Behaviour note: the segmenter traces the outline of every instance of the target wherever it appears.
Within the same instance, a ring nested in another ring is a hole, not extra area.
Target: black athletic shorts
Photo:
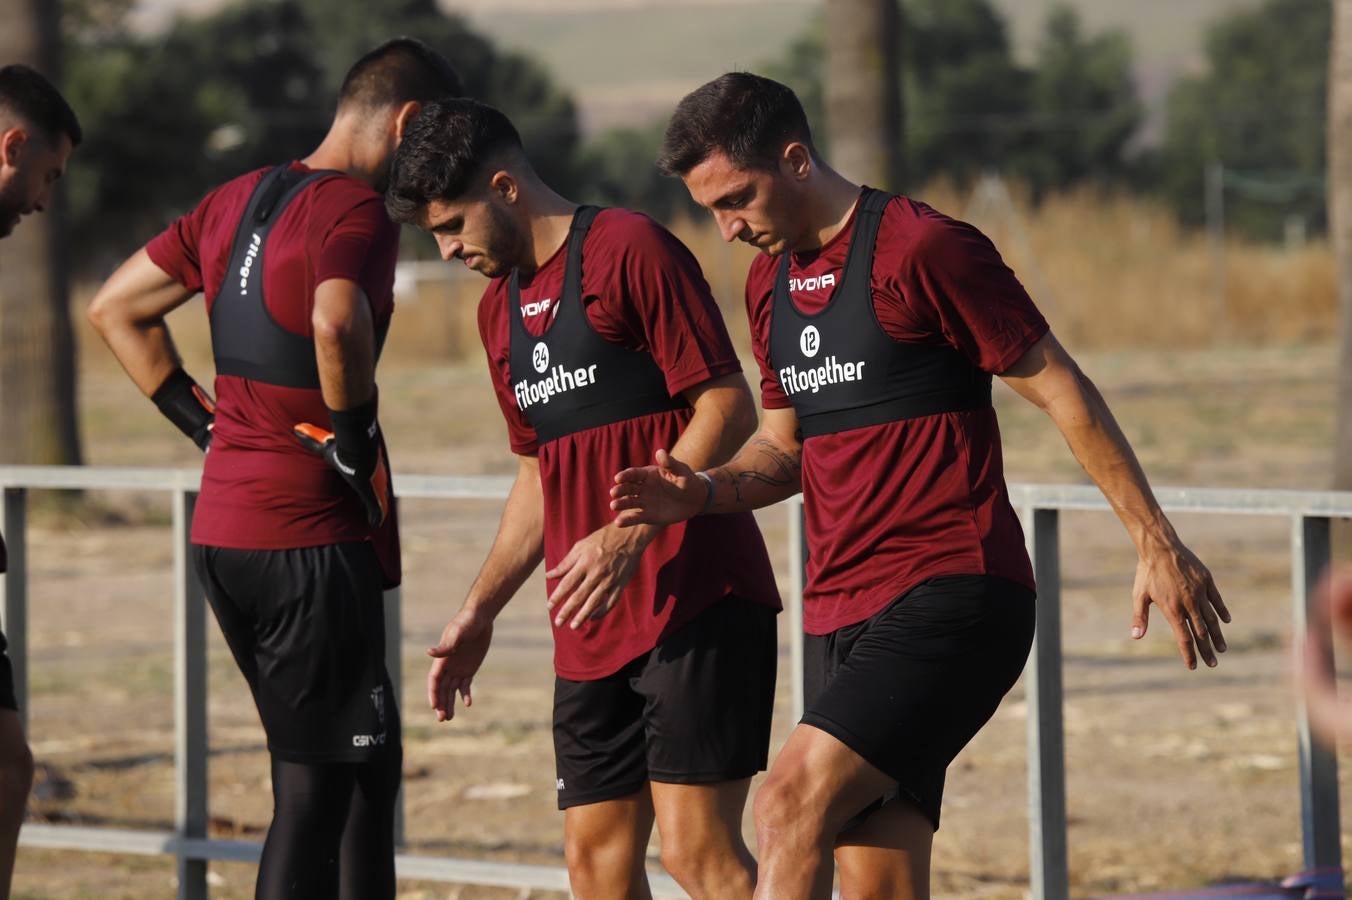
[[[556,678],[553,729],[556,759],[558,802],[560,809],[624,797],[641,789],[649,781],[682,784],[707,784],[748,778],[766,767],[776,674],[776,610],[762,604],[729,595],[613,675],[589,682]]]
[[[14,677],[12,665],[7,653],[7,640],[2,632],[0,632],[0,709],[6,709],[17,712],[18,706],[15,691]]]
[[[829,733],[897,782],[899,793],[915,802],[938,830],[946,767],[988,720],[1021,673],[1031,647],[1035,618],[1035,593],[1024,586],[995,576],[939,576],[922,582],[870,618],[825,635],[805,635],[805,713],[801,722]]]
[[[399,714],[384,659],[383,575],[374,550],[367,541],[285,550],[245,550],[193,545],[194,564],[229,647],[252,692],[266,733],[269,751],[278,759],[298,763],[366,761],[400,743]]]

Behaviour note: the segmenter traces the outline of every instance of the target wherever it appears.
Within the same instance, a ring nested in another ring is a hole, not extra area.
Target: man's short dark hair
[[[464,95],[463,83],[457,71],[443,56],[417,39],[402,37],[387,41],[365,54],[349,69],[340,89],[339,106],[354,104],[374,109],[415,101],[421,102]]]
[[[61,134],[67,135],[74,147],[82,142],[82,130],[75,113],[53,84],[34,69],[19,63],[0,67],[0,109],[6,110],[30,125],[42,131],[47,139],[54,142]]]
[[[402,223],[415,222],[429,203],[435,200],[452,201],[465,194],[473,179],[502,152],[522,149],[521,137],[508,118],[497,109],[470,99],[449,99],[427,103],[407,129],[393,158],[386,198],[387,211],[394,221]]]
[[[790,88],[773,80],[745,72],[732,72],[724,75],[696,89],[680,101],[667,127],[658,161],[659,169],[666,175],[682,176],[717,151],[726,155],[733,164],[744,169],[774,168],[783,148],[791,142],[801,142],[815,154],[809,124],[801,103]]]

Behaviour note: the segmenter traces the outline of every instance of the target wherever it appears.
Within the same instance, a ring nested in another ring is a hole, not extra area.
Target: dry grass
[[[1049,198],[1036,208],[1016,190],[1010,207],[979,203],[941,184],[919,195],[936,208],[969,221],[989,235],[1047,315],[1057,333],[1075,347],[1089,349],[1210,347],[1229,344],[1268,345],[1327,339],[1334,333],[1337,315],[1333,257],[1325,240],[1289,248],[1229,238],[1223,252],[1224,294],[1220,293],[1217,259],[1206,233],[1182,228],[1166,208],[1152,201],[1122,194],[1105,195],[1088,188]]]
[[[1180,349],[1231,346],[1274,346],[1331,340],[1336,333],[1337,311],[1334,263],[1327,241],[1320,239],[1294,248],[1229,239],[1224,252],[1225,293],[1220,299],[1215,256],[1205,233],[1182,228],[1166,208],[1149,200],[1125,195],[1104,195],[1088,189],[1051,197],[1035,207],[1016,188],[1008,205],[975,202],[974,194],[936,183],[916,195],[941,211],[971,222],[990,236],[1068,346],[1075,350]],[[487,281],[457,264],[428,263],[418,283],[403,285],[386,353],[405,361],[481,359],[475,309]],[[745,274],[756,251],[744,244],[725,244],[710,219],[680,219],[669,226],[696,256],[719,303],[740,354],[750,357],[750,344],[744,309]],[[170,320],[175,336],[187,356],[209,366],[209,339],[204,318],[191,306]],[[79,322],[87,340],[98,340]]]
[[[1323,238],[1290,248],[1230,238],[1224,246],[1222,297],[1216,254],[1205,232],[1182,228],[1168,209],[1148,199],[1087,189],[1050,197],[1036,207],[1016,188],[1008,204],[981,202],[974,194],[937,183],[916,195],[944,213],[969,221],[991,237],[1065,343],[1077,350],[1190,349],[1235,345],[1273,346],[1330,340],[1336,331],[1337,312],[1334,259]],[[391,346],[402,355],[461,358],[479,354],[473,311],[484,282],[455,266],[446,268],[446,282],[426,281],[397,318]],[[756,251],[745,245],[723,243],[711,219],[679,219],[670,226],[699,260],[741,354],[749,357],[750,343],[744,312],[744,276]]]

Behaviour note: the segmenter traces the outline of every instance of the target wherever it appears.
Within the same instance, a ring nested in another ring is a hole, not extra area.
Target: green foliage
[[[580,159],[580,198],[597,204],[626,206],[640,210],[658,219],[669,220],[679,211],[694,211],[694,204],[680,179],[664,177],[655,166],[666,124],[665,118],[643,127],[609,129],[584,146]]]
[[[513,118],[544,177],[566,189],[574,183],[573,160],[578,140],[575,108],[539,68],[518,55],[501,52],[457,17],[442,14],[433,0],[243,0],[206,17],[177,20],[163,36],[138,37],[117,26],[126,7],[124,0],[83,0],[66,23],[66,91],[85,124],[87,140],[72,164],[70,197],[74,238],[90,254],[118,257],[145,240],[211,186],[249,169],[308,154],[326,133],[343,75],[359,55],[387,38],[413,34],[447,56],[460,71],[470,94],[504,110]]]
[[[1111,32],[1087,38],[1083,35],[1077,17],[1068,8],[1058,8],[1048,18],[1038,58],[1028,86],[1030,115],[1038,126],[1035,151],[1025,156],[1025,172],[1034,186],[1062,188],[1085,179],[1105,180],[1122,175],[1125,149],[1142,121],[1143,111],[1132,80],[1132,46],[1123,32]]]
[[[1331,32],[1331,5],[1325,0],[1269,0],[1259,8],[1231,16],[1212,27],[1206,43],[1206,73],[1180,81],[1169,96],[1165,138],[1156,163],[1161,189],[1185,221],[1200,222],[1205,215],[1204,192],[1207,165],[1218,162],[1227,170],[1225,199],[1227,226],[1257,237],[1277,238],[1288,215],[1300,216],[1317,229],[1325,223],[1322,177],[1324,173],[1328,55]]]
[[[1005,22],[989,0],[903,0],[902,6],[903,37],[901,72],[904,93],[907,172],[912,185],[942,175],[964,184],[989,168],[1028,182],[1035,190],[1059,187],[1087,178],[1120,178],[1127,170],[1126,147],[1143,117],[1131,75],[1132,52],[1127,38],[1117,31],[1086,38],[1073,10],[1056,7],[1049,16],[1037,60],[1031,67],[1014,60]],[[764,67],[766,74],[791,86],[802,99],[818,143],[829,156],[829,134],[823,126],[824,26],[819,18],[789,49],[785,57]]]

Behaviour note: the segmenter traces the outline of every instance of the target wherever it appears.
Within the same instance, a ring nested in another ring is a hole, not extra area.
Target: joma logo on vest
[[[261,238],[255,231],[252,235],[251,242],[242,265],[239,271],[240,277],[240,294],[245,295],[247,291],[248,280],[256,258],[261,249]]]
[[[789,278],[789,287],[791,292],[812,291],[828,287],[833,287],[838,283],[835,273],[828,273],[818,276],[813,276],[805,278]]]

